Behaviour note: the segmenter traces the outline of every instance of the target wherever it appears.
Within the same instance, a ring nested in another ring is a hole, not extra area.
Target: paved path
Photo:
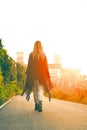
[[[87,105],[85,105],[64,101],[52,99],[51,103],[50,101],[49,103],[48,98],[44,98],[43,105],[43,112],[40,112],[34,111],[34,105],[33,96],[31,96],[31,98],[29,102],[28,103],[25,99],[25,97],[18,96],[16,97],[2,109],[0,111],[0,130],[87,130]]]

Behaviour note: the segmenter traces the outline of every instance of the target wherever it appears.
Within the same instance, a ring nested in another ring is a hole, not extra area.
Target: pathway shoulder
[[[11,102],[15,97],[16,96],[13,97],[0,106],[0,109],[4,108],[7,104]]]

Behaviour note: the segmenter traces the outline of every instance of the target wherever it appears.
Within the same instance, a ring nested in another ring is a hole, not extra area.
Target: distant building
[[[16,62],[23,64],[24,62],[24,53],[22,52],[17,52],[16,55]]]
[[[54,64],[61,64],[61,60],[60,55],[54,55]]]
[[[60,77],[60,72],[62,65],[60,64],[48,64],[49,70],[51,77]]]
[[[66,79],[70,80],[74,79],[72,80],[77,80],[81,77],[81,73],[80,69],[72,68],[62,68],[61,71],[61,77]]]

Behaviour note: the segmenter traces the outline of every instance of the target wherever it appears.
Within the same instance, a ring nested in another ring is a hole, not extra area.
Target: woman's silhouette
[[[42,112],[42,108],[43,92],[45,90],[50,94],[49,92],[52,87],[53,87],[51,83],[50,76],[49,72],[47,59],[45,53],[43,52],[43,48],[41,43],[40,41],[36,41],[34,45],[33,51],[30,53],[28,61],[27,69],[26,73],[27,75],[26,84],[24,90],[22,94],[26,91],[27,91],[27,95],[26,98],[28,101],[31,91],[33,91],[35,106],[35,110],[40,111],[38,112]]]

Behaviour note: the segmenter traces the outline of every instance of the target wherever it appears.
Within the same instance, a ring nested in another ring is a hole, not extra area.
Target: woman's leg
[[[33,90],[34,102],[37,103],[39,102],[38,97],[38,80],[34,80],[34,86]]]
[[[34,83],[34,87],[33,91],[34,97],[35,106],[35,110],[39,109],[38,110],[38,111],[42,111],[42,107],[43,93],[43,87],[41,84],[40,85],[38,80],[35,80]]]

